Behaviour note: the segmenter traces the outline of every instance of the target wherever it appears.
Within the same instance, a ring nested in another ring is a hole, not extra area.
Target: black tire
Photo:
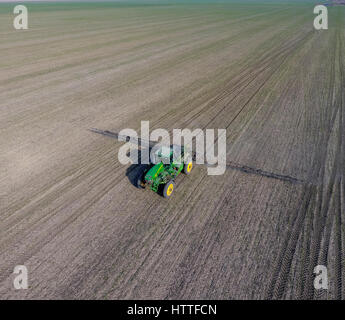
[[[188,162],[184,164],[184,166],[183,170],[186,175],[189,175],[191,172],[193,167],[193,163],[192,160],[189,160]]]
[[[163,191],[163,194],[164,198],[170,198],[173,193],[173,192],[175,188],[175,184],[173,180],[170,180],[169,182],[165,184]]]
[[[144,189],[145,189],[146,185],[145,187],[145,182],[144,178],[148,170],[148,168],[149,167],[146,166],[142,167],[139,171],[138,176],[137,174],[137,179],[136,184],[137,188]]]

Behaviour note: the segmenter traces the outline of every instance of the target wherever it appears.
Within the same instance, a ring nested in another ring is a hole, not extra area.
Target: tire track
[[[344,286],[344,275],[345,271],[344,264],[345,260],[344,257],[345,253],[343,248],[344,244],[344,234],[342,234],[343,225],[342,212],[345,212],[344,208],[342,208],[345,194],[341,191],[344,190],[345,182],[344,178],[345,158],[345,105],[344,107],[345,99],[344,89],[340,93],[341,105],[341,111],[339,116],[340,120],[339,128],[340,142],[339,171],[337,177],[338,182],[335,202],[336,200],[335,235],[335,298],[339,300],[344,299],[345,297],[343,290]],[[339,31],[338,30],[339,54],[339,61],[341,81],[341,88],[343,89],[345,84],[344,66],[342,53],[345,52],[343,42]]]
[[[325,187],[320,189],[320,204],[318,208],[322,209],[316,212],[315,216],[317,219],[315,220],[316,230],[316,236],[312,244],[312,249],[310,263],[308,269],[310,273],[317,264],[328,265],[328,255],[331,232],[332,222],[335,221],[335,232],[336,250],[338,247],[339,227],[338,223],[341,221],[338,217],[340,208],[338,199],[340,190],[338,190],[340,181],[339,180],[341,175],[340,173],[342,169],[341,164],[343,144],[343,127],[342,122],[343,104],[342,91],[337,94],[338,98],[338,129],[337,144],[329,183]],[[337,41],[336,52],[338,52],[339,65],[340,69],[340,88],[343,88],[345,84],[343,74],[342,52],[343,52],[341,37],[338,31],[336,37]],[[313,298],[320,299],[322,296],[322,291],[315,291],[310,279],[306,287],[305,296],[308,300]],[[341,281],[339,278],[341,267],[338,256],[339,252],[335,251],[336,257],[335,268],[334,272],[336,275],[336,282]],[[336,297],[340,297],[338,285],[334,287]],[[330,205],[330,204],[333,199],[334,205],[333,211]],[[325,240],[321,250],[322,238]],[[323,197],[323,192],[325,192],[325,200]],[[326,164],[323,165],[325,168]]]
[[[306,280],[306,284],[299,285],[300,288],[304,288],[303,293],[304,298],[312,299],[312,294],[309,289],[312,288],[312,277],[307,275],[311,275],[316,264],[320,247],[322,233],[325,223],[324,219],[320,220],[320,216],[325,216],[329,208],[330,197],[327,197],[323,203],[318,190],[323,190],[323,183],[325,170],[326,152],[330,137],[331,129],[334,128],[336,117],[340,109],[338,102],[333,108],[333,113],[323,134],[321,135],[319,153],[315,156],[308,179],[312,181],[317,177],[316,181],[322,181],[321,185],[317,187],[308,185],[304,188],[302,203],[295,216],[291,219],[291,223],[288,229],[292,231],[287,233],[287,237],[280,253],[277,259],[276,266],[273,273],[272,279],[267,291],[267,299],[282,299],[285,292],[288,279],[297,244],[299,240],[305,221],[306,215],[310,208],[313,204],[311,199],[319,199],[315,207],[316,211],[313,216],[316,220],[316,234],[309,248],[311,258],[307,261],[309,262],[305,270],[308,270],[302,278]],[[331,183],[328,192],[332,192],[333,188],[333,184],[336,172],[333,165],[333,173]],[[330,93],[327,99],[328,105],[332,105],[333,95]],[[334,85],[334,77],[332,72],[330,87],[332,89]],[[308,259],[307,255],[304,256]]]

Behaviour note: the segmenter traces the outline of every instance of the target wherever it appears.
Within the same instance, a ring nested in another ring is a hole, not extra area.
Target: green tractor
[[[161,191],[165,198],[170,198],[175,188],[175,178],[183,171],[186,175],[190,174],[193,167],[193,157],[190,151],[189,152],[185,146],[174,145],[157,147],[157,142],[147,141],[140,138],[136,139],[133,139],[137,141],[138,145],[147,147],[151,151],[154,156],[149,165],[142,165],[138,176],[137,177],[136,186],[139,188],[144,188],[148,187],[152,190],[157,193]],[[90,131],[122,141],[130,141],[130,136],[121,136],[115,132],[99,130],[99,129],[92,128]],[[152,152],[153,148],[155,148],[156,152]]]
[[[173,145],[169,147],[161,147],[154,153],[155,161],[140,170],[137,180],[137,187],[142,188],[148,187],[155,192],[159,192],[162,188],[162,193],[165,198],[170,198],[175,188],[175,178],[183,171],[186,175],[190,174],[193,167],[192,155],[184,147]],[[176,152],[180,149],[179,153]]]

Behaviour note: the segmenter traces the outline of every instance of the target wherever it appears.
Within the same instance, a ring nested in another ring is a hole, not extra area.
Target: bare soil
[[[0,299],[344,299],[345,295],[345,255],[345,134],[344,57],[345,7],[329,8],[330,26],[328,31],[314,31],[312,6],[296,4],[215,4],[181,5],[123,6],[116,4],[30,5],[29,31],[17,31],[12,28],[12,16],[4,9],[0,15],[0,215]],[[208,176],[205,166],[196,166],[191,175],[179,177],[173,198],[168,201],[153,192],[136,189],[130,181],[136,170],[119,164],[116,155],[122,143],[90,132],[90,127],[118,131],[124,128],[140,129],[140,120],[149,120],[151,129],[160,128],[226,128],[229,169],[221,176]],[[13,266],[27,265],[29,273],[29,290],[13,289]],[[314,290],[314,267],[319,264],[328,266],[329,290]],[[297,180],[279,179],[284,176]]]

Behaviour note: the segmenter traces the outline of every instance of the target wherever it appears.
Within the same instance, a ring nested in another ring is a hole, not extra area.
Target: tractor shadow
[[[140,174],[147,166],[146,164],[141,164],[141,150],[138,150],[138,156],[139,164],[132,164],[128,167],[126,171],[126,175],[131,184],[137,188],[137,181]],[[131,157],[130,153],[127,153],[127,157],[131,158],[132,160],[133,161],[134,161],[134,157]]]
[[[128,179],[133,186],[137,187],[137,183],[138,177],[140,173],[144,167],[144,165],[138,164],[133,164],[129,166],[126,171],[126,175]]]

